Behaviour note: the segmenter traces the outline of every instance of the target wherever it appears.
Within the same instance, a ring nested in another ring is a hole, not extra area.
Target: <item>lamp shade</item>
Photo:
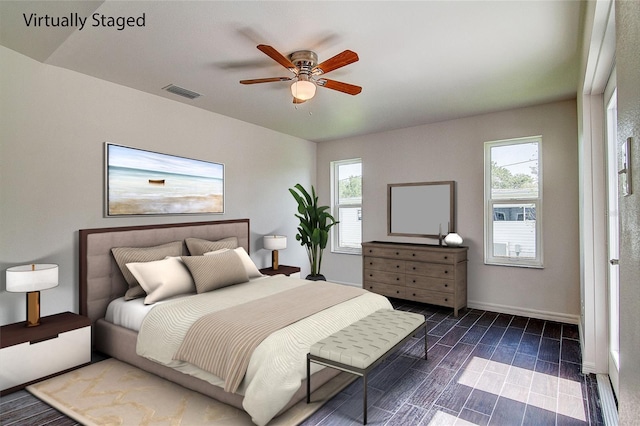
[[[58,265],[54,264],[31,264],[12,267],[6,270],[6,290],[9,292],[29,292],[40,291],[58,286]]]
[[[264,248],[270,250],[281,250],[286,249],[287,240],[286,236],[272,235],[264,236],[263,241]]]

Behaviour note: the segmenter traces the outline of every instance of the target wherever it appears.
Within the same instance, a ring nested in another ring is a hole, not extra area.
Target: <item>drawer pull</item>
[[[448,256],[444,256],[444,260],[447,260],[448,258]]]
[[[373,277],[373,275],[371,274],[368,276]]]
[[[373,262],[370,262],[371,267],[373,264]]]
[[[448,287],[448,284],[446,283],[445,282],[444,287]]]
[[[415,265],[414,267],[412,267],[413,270],[417,270],[416,269]]]
[[[398,277],[395,279],[398,281],[401,279]]]
[[[397,268],[400,268],[400,265],[396,265]]]
[[[445,270],[444,273],[447,274],[448,274],[448,270]]]
[[[373,289],[373,286],[368,287],[371,289]]]
[[[414,283],[416,283],[416,280],[414,279],[411,281]]]
[[[448,298],[445,298],[445,302],[448,302]]]
[[[413,293],[413,296],[416,297],[416,295],[417,294]]]
[[[394,253],[397,255],[399,255],[399,252]]]
[[[400,290],[395,291],[397,292],[397,294],[401,293],[398,291]]]
[[[54,336],[46,337],[29,341],[29,343],[30,345],[39,343],[50,340],[56,339],[59,337],[59,333]]]

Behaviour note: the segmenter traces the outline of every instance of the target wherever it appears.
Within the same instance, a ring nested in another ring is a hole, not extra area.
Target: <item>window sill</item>
[[[360,256],[362,255],[362,251],[361,249],[345,250],[331,250],[331,253],[336,254],[356,255]]]
[[[491,261],[485,260],[484,263],[485,265],[494,266],[518,267],[522,268],[535,269],[544,269],[544,265],[538,264],[532,264],[513,262],[505,262]]]

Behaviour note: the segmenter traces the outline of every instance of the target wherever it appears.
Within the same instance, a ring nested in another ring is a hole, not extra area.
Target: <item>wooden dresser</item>
[[[454,315],[458,317],[458,310],[466,306],[467,300],[467,247],[451,247],[431,245],[384,242],[375,241],[362,243],[363,261],[363,288],[385,296],[454,308]]]

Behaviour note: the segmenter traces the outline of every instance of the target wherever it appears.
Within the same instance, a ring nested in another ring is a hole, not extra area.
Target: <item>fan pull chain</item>
[[[311,109],[311,107],[310,105],[308,107],[309,109],[308,113],[311,117],[313,114],[313,113]],[[294,104],[294,107],[297,111],[298,109],[298,104]],[[311,101],[307,101],[306,104],[310,104],[310,102]]]

